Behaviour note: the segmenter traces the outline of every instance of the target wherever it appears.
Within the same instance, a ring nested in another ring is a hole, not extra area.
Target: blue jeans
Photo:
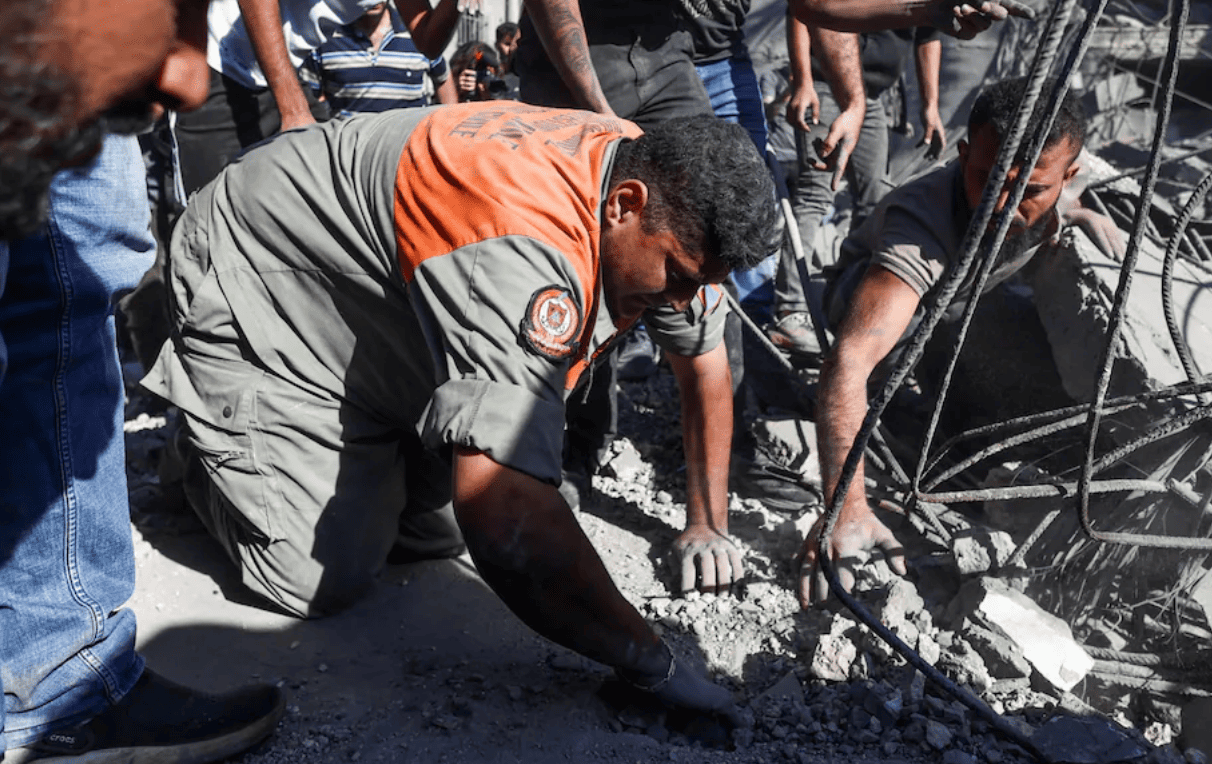
[[[132,287],[153,261],[145,173],[138,145],[134,137],[109,137],[100,156],[89,165],[60,173],[52,185],[48,224],[32,238],[0,244],[0,482],[0,681],[5,697],[0,713],[0,748],[20,747],[57,728],[73,725],[96,714],[128,692],[143,671],[143,660],[134,652],[135,616],[121,607],[134,590],[134,564],[126,483],[123,425],[123,387],[115,342],[113,303],[115,292]]]
[[[757,79],[752,63],[747,54],[738,53],[726,59],[706,64],[697,64],[695,68],[707,91],[713,111],[717,117],[739,124],[749,132],[760,154],[765,155],[767,140],[767,129],[763,104]]]

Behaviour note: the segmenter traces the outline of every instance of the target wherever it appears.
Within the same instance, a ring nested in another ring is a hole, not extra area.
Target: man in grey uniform
[[[559,492],[564,403],[616,338],[641,318],[669,352],[683,391],[689,521],[726,533],[728,442],[709,402],[730,393],[719,300],[709,286],[768,246],[776,212],[766,168],[743,130],[708,117],[681,119],[646,134],[619,118],[512,103],[488,102],[362,117],[281,136],[229,167],[194,200],[175,232],[169,271],[178,327],[145,384],[181,408],[196,455],[188,481],[194,506],[258,593],[299,616],[323,614],[349,603],[370,585],[393,540],[400,515],[428,514],[450,500],[472,557],[485,580],[522,619],[546,637],[609,665],[669,703],[722,714],[732,707],[726,692],[676,664],[668,648],[618,592]]]

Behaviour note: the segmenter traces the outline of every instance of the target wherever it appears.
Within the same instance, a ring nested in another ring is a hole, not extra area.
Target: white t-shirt
[[[377,4],[377,0],[283,0],[279,3],[286,45],[293,66],[297,69],[309,53],[321,43],[333,36],[338,28],[357,19],[370,7]],[[208,16],[208,63],[211,68],[224,74],[248,88],[267,88],[267,81],[258,63],[241,14],[238,0],[211,0]]]

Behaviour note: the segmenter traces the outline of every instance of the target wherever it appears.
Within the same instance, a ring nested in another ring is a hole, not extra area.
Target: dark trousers
[[[228,164],[249,147],[277,133],[281,126],[281,118],[272,92],[267,89],[248,89],[232,79],[212,70],[208,97],[199,110],[178,114],[175,131],[179,152],[179,168],[186,194],[191,195],[209,182]],[[309,88],[304,87],[314,117],[320,122],[328,118],[328,106],[315,100]]]

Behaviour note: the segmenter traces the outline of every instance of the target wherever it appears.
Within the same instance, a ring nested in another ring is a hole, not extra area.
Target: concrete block
[[[985,662],[991,676],[995,679],[1008,679],[1030,677],[1032,673],[1032,666],[1014,641],[1003,633],[973,623],[966,626],[963,631],[963,635]]]
[[[843,682],[849,680],[850,668],[857,656],[857,648],[853,640],[844,633],[848,625],[845,620],[835,619],[828,634],[821,635],[814,650],[810,667],[810,673],[815,678],[831,681]]]
[[[1016,547],[1009,533],[1002,531],[992,531],[982,528],[973,528],[963,536],[957,536],[953,541],[951,552],[960,576],[970,576],[999,571],[1009,560]]]
[[[1101,254],[1079,230],[1061,246],[1043,251],[1035,258],[1038,265],[1031,280],[1037,306],[1065,391],[1077,401],[1090,402],[1098,375],[1098,363],[1107,341],[1107,330],[1120,270],[1119,264]],[[1145,239],[1125,309],[1125,323],[1115,349],[1110,394],[1114,396],[1142,392],[1187,381],[1165,323],[1161,297],[1162,249]],[[1180,257],[1174,269],[1174,305],[1182,333],[1198,367],[1205,373],[1212,371],[1212,272]]]
[[[620,439],[612,443],[612,452],[603,467],[603,471],[608,475],[626,483],[634,482],[638,480],[646,468],[643,458],[639,452],[628,442]]]
[[[1074,639],[1069,626],[1062,620],[1046,612],[1026,596],[996,579],[984,578],[971,581],[963,586],[947,612],[953,624],[961,624],[964,619],[975,621],[1003,634],[1014,643],[1039,676],[1055,689],[1067,692],[1093,668],[1093,660]]]

